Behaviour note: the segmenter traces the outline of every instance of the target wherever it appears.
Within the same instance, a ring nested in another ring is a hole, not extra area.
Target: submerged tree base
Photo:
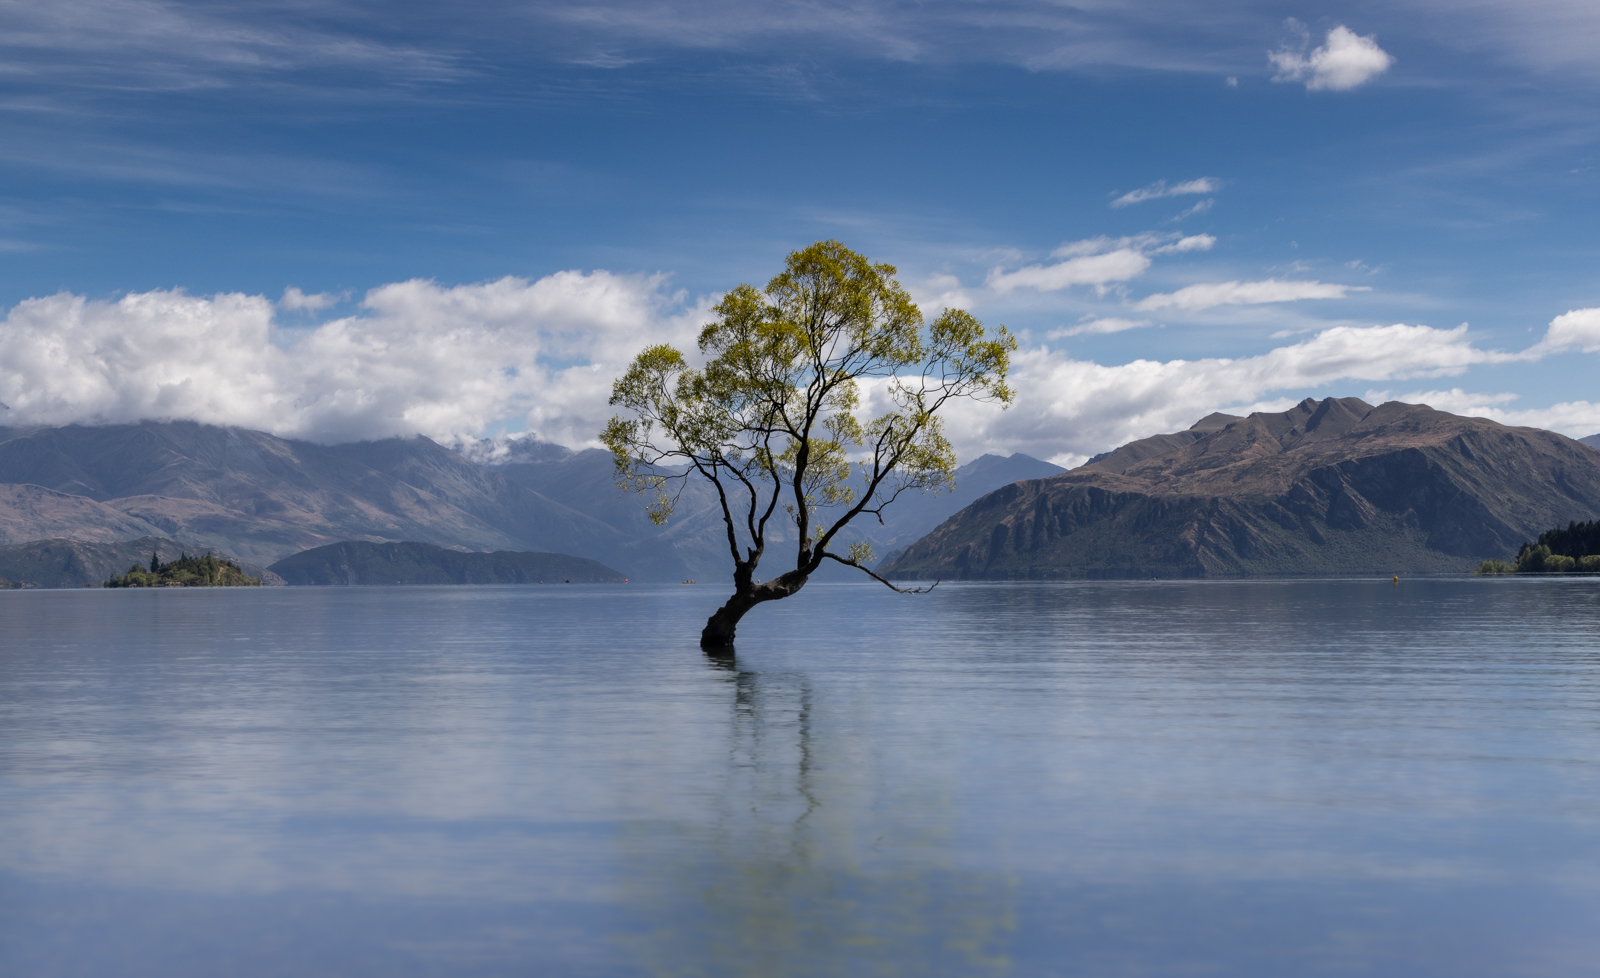
[[[710,617],[702,632],[700,644],[702,649],[710,652],[719,650],[732,651],[738,623],[749,610],[764,602],[789,597],[803,588],[809,576],[798,571],[791,571],[769,581],[758,584],[742,584],[721,608]]]

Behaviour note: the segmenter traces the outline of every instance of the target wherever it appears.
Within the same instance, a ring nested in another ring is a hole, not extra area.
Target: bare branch
[[[903,588],[887,580],[868,568],[854,561],[830,552],[823,551],[822,556],[860,570],[897,592],[904,594],[917,594],[931,592],[943,579],[938,579],[932,584],[922,588]]]

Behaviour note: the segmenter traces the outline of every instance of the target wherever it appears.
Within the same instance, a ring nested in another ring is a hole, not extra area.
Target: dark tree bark
[[[703,650],[723,652],[733,650],[737,626],[744,615],[758,604],[791,596],[802,588],[809,576],[793,570],[770,581],[758,584],[751,582],[749,568],[741,568],[736,575],[736,590],[726,603],[711,616],[702,632],[700,644]]]

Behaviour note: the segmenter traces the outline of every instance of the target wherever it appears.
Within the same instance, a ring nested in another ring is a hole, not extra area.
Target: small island
[[[1582,523],[1570,522],[1566,529],[1556,528],[1541,533],[1536,541],[1522,544],[1514,563],[1498,559],[1485,560],[1476,571],[1481,575],[1549,573],[1600,572],[1600,520]]]
[[[180,555],[176,560],[163,562],[153,553],[148,568],[135,564],[124,574],[111,577],[101,585],[106,588],[155,587],[206,587],[261,586],[262,580],[247,575],[233,562],[221,559],[212,554],[201,556]]]

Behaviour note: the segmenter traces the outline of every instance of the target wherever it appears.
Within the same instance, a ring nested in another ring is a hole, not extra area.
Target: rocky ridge
[[[991,493],[949,519],[882,568],[889,575],[910,579],[1016,579],[1245,576],[1263,574],[1441,573],[1467,571],[1484,558],[1505,556],[1548,527],[1600,517],[1600,451],[1550,431],[1512,427],[1393,401],[1376,408],[1354,397],[1304,401],[1288,412],[1209,416],[1188,430],[1135,441],[1060,476],[1016,483]]]
[[[662,528],[650,523],[639,497],[617,493],[609,453],[572,450],[522,437],[496,459],[465,455],[421,437],[324,446],[254,431],[183,422],[145,422],[125,425],[0,428],[0,545],[62,538],[107,544],[147,536],[179,540],[192,552],[209,550],[262,567],[307,549],[353,540],[380,543],[411,541],[470,550],[568,554],[601,562],[636,580],[713,579],[727,574],[730,563],[720,510],[710,487],[690,481],[671,520]],[[1061,468],[1019,454],[1008,459],[988,455],[958,469],[955,493],[907,496],[892,508],[886,525],[860,520],[851,539],[868,539],[881,555],[912,541],[981,494],[1016,479],[1058,473]],[[859,571],[830,567],[826,573],[856,579]]]

